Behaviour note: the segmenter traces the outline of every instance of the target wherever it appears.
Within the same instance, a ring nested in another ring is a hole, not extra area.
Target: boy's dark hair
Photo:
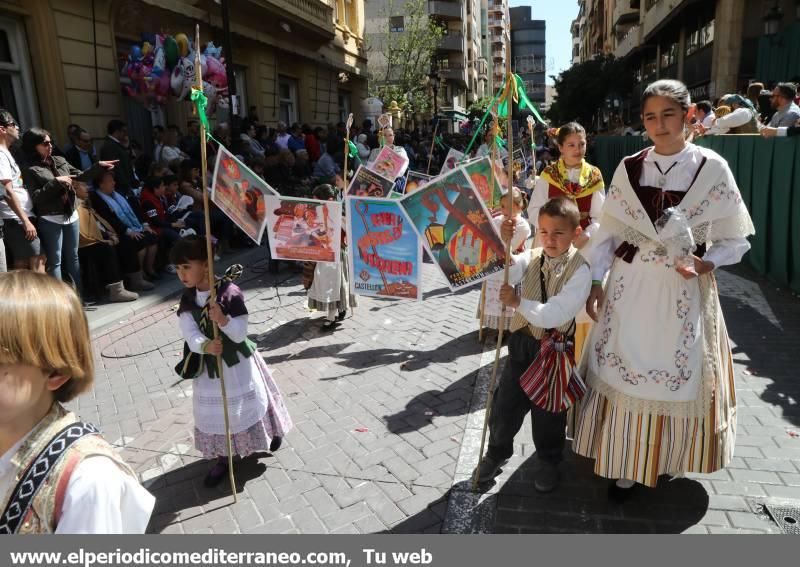
[[[144,181],[143,185],[145,189],[155,190],[164,182],[164,178],[159,176],[148,176]]]
[[[174,244],[170,252],[170,263],[175,265],[186,264],[192,261],[196,261],[207,262],[208,258],[206,243],[205,239],[199,236],[192,235],[180,239]]]
[[[114,120],[109,121],[107,125],[107,134],[112,135],[117,132],[125,128],[127,124],[121,120],[117,119],[112,119]]]
[[[329,184],[322,184],[315,187],[312,193],[313,197],[320,200],[332,200],[335,196],[336,192],[333,186]]]
[[[173,174],[168,174],[163,176],[163,181],[165,185],[165,186],[169,186],[170,184],[178,182],[179,180],[177,176]]]
[[[558,217],[567,219],[574,229],[580,225],[580,212],[576,204],[572,201],[566,198],[558,197],[549,200],[539,211],[539,216],[545,215],[556,218]]]
[[[698,110],[702,110],[704,113],[709,114],[712,110],[712,106],[710,101],[704,100],[706,101],[701,101],[696,103],[696,107]]]

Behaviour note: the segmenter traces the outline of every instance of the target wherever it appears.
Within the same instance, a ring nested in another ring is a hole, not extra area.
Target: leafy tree
[[[373,34],[372,40],[367,39],[367,50],[370,63],[369,67],[368,82],[370,95],[378,97],[387,105],[394,100],[407,112],[427,112],[432,105],[432,100],[428,93],[428,76],[431,66],[431,61],[443,36],[443,27],[427,14],[427,0],[407,0],[403,3],[391,0],[387,5],[382,15],[386,21],[385,32]],[[403,31],[389,32],[389,18],[394,16],[403,16]]]
[[[586,126],[591,125],[595,116],[605,105],[606,97],[613,92],[623,96],[631,91],[634,84],[634,74],[623,59],[617,59],[611,54],[604,54],[573,66],[554,78],[557,95],[548,112],[548,116],[556,125],[575,120]]]

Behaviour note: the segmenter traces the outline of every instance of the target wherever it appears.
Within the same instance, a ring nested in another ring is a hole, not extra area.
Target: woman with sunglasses
[[[23,173],[26,187],[32,198],[36,214],[39,220],[39,236],[47,258],[46,265],[47,272],[58,280],[62,279],[62,265],[78,291],[81,287],[80,268],[78,256],[79,236],[79,215],[75,207],[76,194],[72,185],[74,180],[88,181],[100,171],[112,169],[116,162],[110,161],[100,161],[91,168],[83,172],[72,166],[65,158],[53,155],[53,142],[49,132],[40,128],[31,128],[22,136],[22,147],[27,163]]]

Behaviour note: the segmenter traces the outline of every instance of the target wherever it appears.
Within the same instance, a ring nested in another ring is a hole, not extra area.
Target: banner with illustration
[[[503,193],[504,189],[500,182],[507,180],[507,177],[502,170],[501,164],[499,160],[495,162],[494,173],[492,177],[491,164],[491,160],[487,155],[485,157],[467,162],[463,165],[464,169],[490,212],[495,211],[500,205],[500,199]]]
[[[392,200],[357,198],[350,197],[346,200],[349,242],[348,259],[350,266],[350,285],[352,293],[360,295],[422,300],[421,277],[422,251],[418,235],[411,225],[398,201]]]
[[[260,244],[266,224],[266,209],[264,197],[271,195],[279,195],[276,191],[226,149],[220,145],[214,170],[210,196],[212,201],[249,237],[257,244]]]
[[[455,149],[451,148],[446,156],[445,160],[440,171],[440,175],[442,175],[457,168],[465,156],[465,154]]]
[[[409,171],[406,178],[405,193],[407,194],[412,193],[428,183],[434,177],[423,173],[415,171]]]
[[[394,178],[389,179],[378,174],[368,169],[362,165],[358,169],[352,179],[346,193],[347,196],[364,197],[380,198],[389,196],[394,185]]]
[[[334,201],[324,201],[278,196],[267,196],[265,199],[269,241],[272,258],[286,260],[324,262],[334,263],[340,260],[342,217],[342,204]]]
[[[447,279],[449,287],[454,291],[473,285],[504,269],[505,248],[495,228],[490,214],[464,168],[460,167],[452,172],[437,178],[413,193],[405,196],[400,202],[415,228],[428,252]]]
[[[409,164],[409,160],[407,156],[398,153],[388,146],[384,146],[378,153],[374,160],[370,161],[367,165],[368,169],[385,178],[393,180],[403,175]]]
[[[515,178],[517,178],[525,172],[528,166],[526,157],[522,148],[520,147],[516,147],[513,152],[513,169]],[[507,171],[508,163],[508,155],[503,158],[504,171]]]

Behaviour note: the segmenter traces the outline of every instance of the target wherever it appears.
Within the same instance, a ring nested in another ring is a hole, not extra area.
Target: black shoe
[[[282,437],[274,437],[271,441],[269,448],[270,453],[275,452],[282,446]]]
[[[347,312],[346,310],[339,312],[337,318],[336,316],[336,321],[339,322],[345,319]]]
[[[322,325],[322,330],[326,331],[330,331],[336,328],[336,321],[334,321],[326,320]]]
[[[205,477],[204,484],[207,487],[215,487],[224,479],[228,471],[228,467],[227,458],[219,458],[217,461]]]
[[[634,492],[635,485],[629,488],[625,488],[619,487],[616,483],[616,481],[612,481],[608,488],[608,496],[609,500],[621,504],[628,500]]]
[[[541,493],[548,493],[553,491],[559,484],[560,477],[557,465],[548,462],[542,461],[538,469],[535,474],[534,483],[534,488]]]
[[[481,484],[487,483],[492,481],[503,472],[501,467],[508,461],[505,459],[498,461],[487,455],[482,459],[477,468],[478,474],[478,483]],[[472,477],[472,478],[476,477],[474,471]]]

